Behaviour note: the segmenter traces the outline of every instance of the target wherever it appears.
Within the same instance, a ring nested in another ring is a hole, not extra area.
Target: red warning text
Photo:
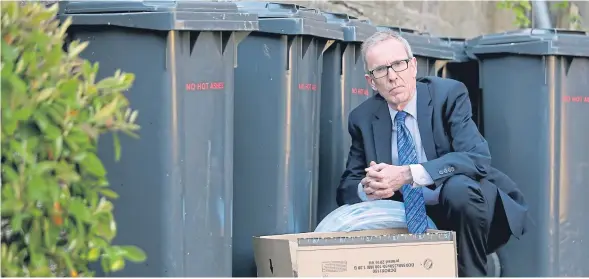
[[[563,96],[563,102],[566,103],[571,103],[569,102],[576,103],[589,103],[589,96]]]
[[[188,91],[192,91],[213,90],[220,90],[224,89],[224,82],[201,82],[197,83],[187,83],[186,86],[186,90]]]
[[[317,89],[317,85],[315,84],[305,83],[298,84],[298,90],[311,91],[316,91]]]
[[[368,89],[360,88],[352,88],[352,94],[357,95],[369,96],[369,92]]]

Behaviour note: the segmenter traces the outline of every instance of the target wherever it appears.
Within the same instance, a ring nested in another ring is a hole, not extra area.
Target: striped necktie
[[[425,233],[427,229],[427,218],[422,186],[413,188],[408,184],[402,186],[401,191],[403,195],[404,199],[406,219],[409,233],[419,234],[420,233]],[[399,165],[405,165],[416,164],[418,163],[415,145],[412,137],[408,129],[405,124],[405,119],[407,115],[406,111],[401,111],[396,114],[395,119],[397,138]]]

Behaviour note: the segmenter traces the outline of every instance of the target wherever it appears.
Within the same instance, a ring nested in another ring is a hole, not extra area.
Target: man
[[[490,152],[486,141],[481,135],[471,117],[472,113],[468,92],[463,84],[455,80],[433,77],[416,80],[417,66],[410,47],[406,40],[395,33],[385,31],[375,33],[363,43],[362,52],[365,62],[367,84],[379,93],[367,100],[349,114],[349,130],[352,141],[346,166],[337,193],[337,201],[340,206],[375,199],[390,199],[404,202],[408,228],[411,233],[423,233],[427,229],[426,214],[434,221],[439,229],[456,231],[457,239],[459,276],[466,277],[486,276],[486,256],[507,242],[512,235],[518,238],[526,231],[527,206],[521,193],[511,179],[491,166]]]

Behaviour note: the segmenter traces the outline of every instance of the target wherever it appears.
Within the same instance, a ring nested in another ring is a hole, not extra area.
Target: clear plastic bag
[[[375,200],[349,205],[344,205],[333,211],[321,221],[314,232],[345,232],[365,230],[396,228],[407,228],[406,221],[404,204],[400,202],[388,200]],[[431,229],[437,229],[432,220],[428,217],[428,227]]]

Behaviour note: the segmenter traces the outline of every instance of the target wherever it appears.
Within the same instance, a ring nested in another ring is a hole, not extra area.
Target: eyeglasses
[[[373,76],[375,78],[381,78],[387,75],[388,75],[389,68],[396,72],[401,72],[407,69],[409,61],[413,58],[407,58],[407,59],[396,61],[391,64],[387,66],[380,66],[370,71],[369,70],[369,74]]]

